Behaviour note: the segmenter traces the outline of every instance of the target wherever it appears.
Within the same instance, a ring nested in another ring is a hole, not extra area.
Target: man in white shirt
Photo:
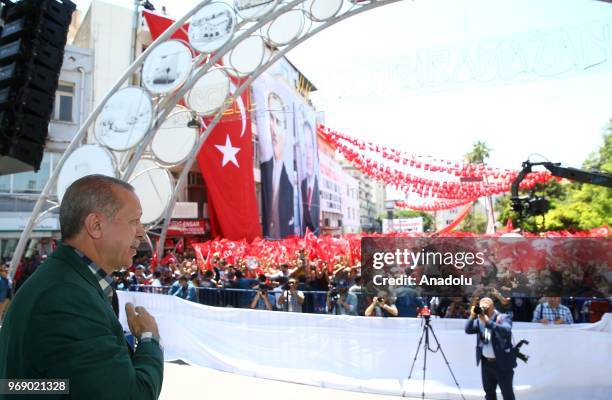
[[[378,293],[378,296],[373,298],[371,304],[366,308],[365,312],[365,316],[388,317],[395,317],[398,315],[398,311],[395,305],[390,303],[389,298],[387,293],[383,291]]]
[[[279,308],[284,311],[291,312],[302,312],[302,306],[305,299],[304,292],[297,290],[297,281],[293,278],[288,281],[287,288],[283,290],[278,301]]]

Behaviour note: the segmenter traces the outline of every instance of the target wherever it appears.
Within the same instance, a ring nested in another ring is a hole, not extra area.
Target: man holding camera
[[[338,315],[357,315],[357,309],[358,301],[357,297],[354,293],[350,293],[347,281],[342,280],[327,293],[327,309],[329,314]]]
[[[470,316],[464,329],[467,334],[477,334],[476,361],[481,364],[481,371],[483,387],[486,395],[486,400],[496,400],[496,388],[499,384],[504,400],[515,400],[512,384],[514,372],[513,370],[516,366],[516,358],[512,343],[512,319],[510,315],[500,313],[495,309],[492,298],[485,297],[480,300],[479,305],[471,308]]]
[[[365,312],[365,316],[390,317],[395,317],[398,315],[398,311],[395,305],[390,304],[387,293],[383,291],[379,292],[377,297],[374,297],[371,304],[366,308]]]
[[[270,288],[264,283],[262,283],[257,288],[255,296],[252,301],[250,307],[252,309],[264,310],[273,311],[273,304],[276,298],[269,291]]]
[[[283,311],[292,312],[302,312],[302,306],[304,302],[305,297],[302,291],[297,290],[297,281],[293,278],[289,279],[287,286],[284,289],[278,301],[278,305],[280,306]]]

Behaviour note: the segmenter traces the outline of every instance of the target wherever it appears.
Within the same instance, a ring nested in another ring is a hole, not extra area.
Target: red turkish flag
[[[183,253],[184,247],[184,238],[180,238],[180,239],[176,245],[174,251],[175,249],[175,253]]]
[[[234,240],[246,239],[250,241],[261,234],[261,226],[259,220],[253,173],[253,154],[251,125],[249,109],[249,89],[247,88],[236,102],[227,111],[211,133],[198,156],[198,162],[208,189],[208,205],[212,237],[222,237]],[[154,40],[175,22],[171,19],[145,10],[143,14],[148,26]],[[187,41],[188,23],[173,34],[171,38]]]
[[[218,236],[233,240],[245,239],[250,241],[261,235],[262,230],[259,219],[253,172],[253,148],[250,116],[249,111],[249,92],[247,88],[211,132],[198,156],[198,162],[208,190],[208,203],[212,237]]]
[[[158,37],[172,25],[176,21],[172,19],[162,15],[160,15],[150,11],[144,10],[143,12],[143,16],[146,21],[153,39],[154,40]],[[188,35],[187,35],[189,24],[185,24],[171,36],[171,38],[186,41],[188,41]]]
[[[153,253],[152,259],[150,265],[150,269],[153,273],[157,268],[158,264],[158,260],[157,247],[157,243],[155,242],[153,242],[153,249],[155,249]]]

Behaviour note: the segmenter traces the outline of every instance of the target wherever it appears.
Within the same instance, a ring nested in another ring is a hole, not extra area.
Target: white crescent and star
[[[242,95],[241,95],[236,98],[235,102],[236,102],[239,108],[241,116],[241,119],[242,125],[240,137],[242,138],[246,131],[246,121],[247,123],[246,108],[243,99]],[[230,87],[232,94],[234,94],[237,88],[232,81],[231,83],[230,81]]]
[[[222,167],[223,167],[230,162],[236,165],[236,167],[240,167],[237,160],[236,155],[241,149],[238,147],[233,147],[228,133],[226,136],[226,140],[225,145],[214,145],[223,155],[222,163]]]

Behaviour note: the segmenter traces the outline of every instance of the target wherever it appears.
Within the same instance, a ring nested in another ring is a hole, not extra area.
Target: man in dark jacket
[[[62,243],[25,283],[15,297],[0,331],[0,379],[69,379],[69,395],[46,395],[45,399],[158,399],[163,381],[163,355],[156,321],[144,308],[126,304],[125,311],[130,330],[139,343],[133,354],[126,342],[122,327],[118,320],[118,302],[112,287],[112,272],[123,266],[129,266],[145,233],[140,220],[142,212],[138,198],[130,185],[116,179],[98,175],[90,175],[76,181],[66,190],[60,209]],[[27,396],[14,396],[10,398],[30,398]]]
[[[260,163],[262,190],[262,211],[263,233],[266,238],[279,239],[295,234],[294,201],[293,166],[285,164],[284,158],[285,154],[285,143],[289,135],[288,131],[287,116],[282,98],[274,92],[268,94],[269,132],[272,149],[272,157]]]
[[[397,308],[400,317],[405,317],[416,318],[418,310],[424,307],[425,304],[414,288],[407,286],[402,286],[396,289],[396,299],[395,304]]]
[[[304,155],[304,176],[300,185],[302,201],[303,215],[303,224],[304,232],[306,228],[316,235],[319,235],[320,206],[319,191],[317,170],[318,160],[316,144],[316,135],[308,122],[305,122],[303,126],[304,143],[303,147]]]
[[[476,362],[481,364],[482,381],[487,400],[496,400],[496,388],[499,384],[504,400],[515,400],[512,385],[514,370],[516,366],[516,357],[513,350],[511,329],[512,325],[512,319],[509,315],[500,313],[495,309],[492,298],[484,297],[479,302],[480,309],[472,308],[470,317],[467,322],[465,328],[466,334],[477,334]]]

